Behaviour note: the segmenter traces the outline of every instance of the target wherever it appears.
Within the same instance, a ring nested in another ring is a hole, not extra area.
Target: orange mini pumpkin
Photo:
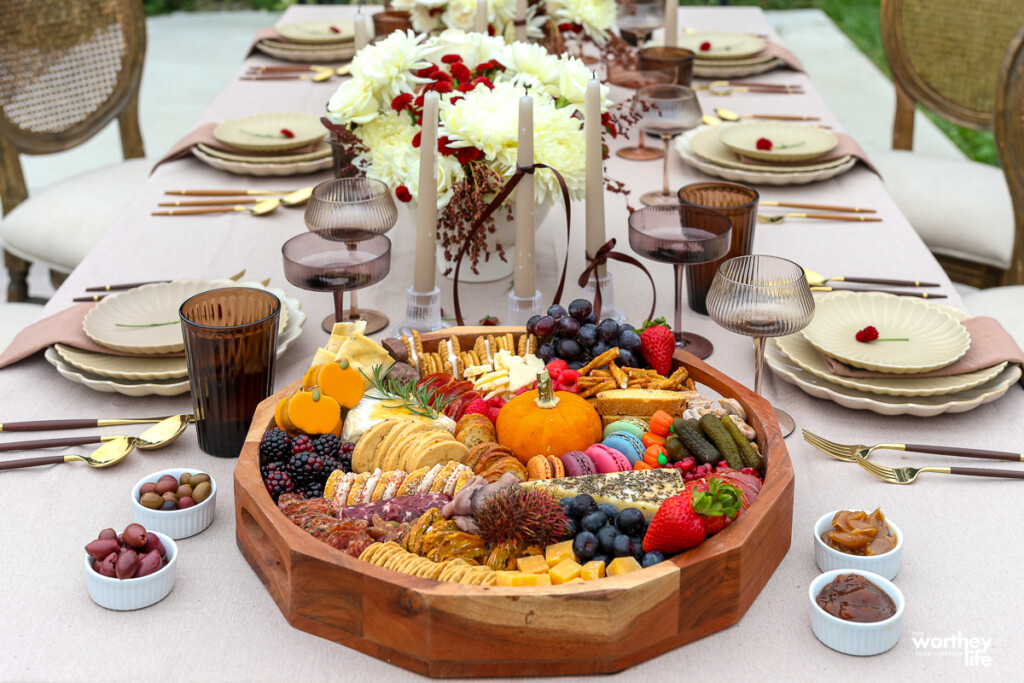
[[[538,376],[538,389],[526,392],[515,397],[501,408],[496,424],[498,442],[511,449],[517,458],[524,464],[535,455],[551,455],[560,456],[569,451],[585,449],[601,440],[602,422],[596,410],[577,394],[569,392],[553,392],[549,374],[545,369]]]

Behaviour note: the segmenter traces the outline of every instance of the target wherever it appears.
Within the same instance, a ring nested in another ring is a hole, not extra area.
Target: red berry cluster
[[[486,400],[481,398],[475,399],[468,404],[462,415],[471,414],[480,414],[489,418],[492,422],[496,422],[500,409],[505,405],[506,401],[500,397],[493,397]]]
[[[855,337],[858,342],[867,343],[879,339],[879,331],[873,326],[868,326],[856,333]]]
[[[761,138],[756,141],[756,149],[763,151],[771,151],[773,148],[773,143],[770,139],[766,138]]]
[[[579,372],[568,367],[568,363],[562,359],[554,359],[545,366],[548,371],[552,381],[552,386],[555,391],[565,391],[573,393],[579,393],[581,389],[579,385]]]

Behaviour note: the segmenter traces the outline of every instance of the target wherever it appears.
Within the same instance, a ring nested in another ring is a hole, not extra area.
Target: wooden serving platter
[[[790,547],[794,484],[792,465],[769,402],[685,351],[676,351],[674,365],[685,365],[696,382],[743,404],[767,463],[765,483],[756,501],[734,524],[698,547],[653,567],[621,576],[565,586],[517,588],[467,586],[417,578],[361,562],[313,538],[286,518],[268,495],[260,475],[258,445],[263,432],[272,425],[275,403],[301,385],[298,381],[259,405],[234,474],[237,545],[292,626],[418,673],[434,677],[569,675],[617,672],[736,623],[750,607]],[[437,340],[457,334],[465,349],[480,334],[522,333],[521,328],[464,327],[423,335],[424,348],[434,350]]]

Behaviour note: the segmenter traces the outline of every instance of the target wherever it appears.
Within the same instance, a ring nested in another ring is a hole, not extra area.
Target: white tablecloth
[[[0,680],[74,680],[90,678],[412,680],[409,672],[290,627],[235,545],[232,476],[235,461],[205,456],[191,431],[166,450],[135,453],[111,471],[72,465],[4,472],[0,541],[5,579],[1,597]],[[1020,482],[932,475],[907,488],[883,484],[855,467],[829,460],[794,435],[787,442],[797,475],[792,548],[751,609],[737,625],[624,672],[620,678],[654,680],[715,676],[815,679],[981,678],[997,672],[1018,677],[1024,657],[1018,619],[1024,600],[1012,584],[1024,556],[1018,537],[1024,522]],[[283,209],[264,219],[241,214],[187,218],[156,218],[148,216],[167,189],[214,187],[290,188],[325,179],[328,174],[280,180],[228,176],[189,158],[160,167],[122,217],[48,304],[48,313],[62,309],[88,285],[167,278],[221,276],[246,268],[253,279],[268,278],[300,299],[309,317],[303,335],[278,363],[278,389],[302,375],[316,347],[326,340],[318,321],[331,310],[331,297],[291,287],[284,279],[279,245],[304,229],[301,210]],[[906,533],[902,568],[896,580],[907,599],[903,637],[891,652],[872,658],[846,657],[819,644],[809,628],[807,586],[816,574],[810,528],[819,515],[838,508],[873,509],[879,505]],[[218,518],[204,534],[182,541],[176,588],[163,602],[142,611],[121,613],[103,610],[88,599],[82,565],[82,547],[104,527],[120,529],[131,521],[130,488],[142,476],[173,465],[207,471],[219,481]],[[754,251],[784,256],[828,275],[896,276],[941,282],[951,304],[960,303],[947,278],[886,194],[878,177],[860,166],[838,179],[810,186],[761,189],[763,199],[874,206],[885,221],[876,224],[795,222],[758,227]],[[1016,386],[1001,400],[968,413],[929,419],[878,416],[820,401],[769,375],[764,394],[794,415],[798,425],[844,442],[904,441],[1021,450],[1024,395]],[[190,411],[189,397],[140,399],[97,393],[63,379],[39,356],[0,372],[1,420],[155,415]],[[232,81],[196,124],[280,109],[321,112],[337,83]],[[805,75],[778,70],[761,80],[803,84],[806,95],[701,96],[705,109],[723,105],[740,112],[818,114],[828,126],[838,124]],[[361,293],[361,303],[387,312],[395,323],[403,317],[413,240],[411,215],[404,212],[389,235],[395,244],[391,278]],[[685,325],[715,341],[711,364],[751,385],[754,366],[750,342],[687,310]],[[762,12],[755,8],[681,8],[679,26],[774,34]],[[541,289],[551,297],[564,246],[562,218],[552,210],[538,237]],[[464,289],[469,322],[489,313],[505,316],[507,281]],[[661,162],[634,163],[611,157],[609,174],[628,183],[635,196],[660,184]],[[618,263],[613,265],[620,303],[630,302],[636,323],[650,306],[646,281]],[[989,667],[966,666],[963,644],[931,648],[914,640],[956,637],[987,639]],[[625,203],[620,195],[607,196],[608,231],[628,253]],[[659,286],[658,314],[672,316],[671,269],[649,262]],[[569,274],[578,274],[583,265],[583,204],[576,206]],[[281,20],[352,15],[349,7],[292,7]],[[874,456],[884,463],[953,464],[947,457],[887,453]],[[670,168],[673,187],[706,179],[673,156]],[[441,278],[446,315],[451,311],[451,285]],[[247,63],[268,62],[258,54]]]

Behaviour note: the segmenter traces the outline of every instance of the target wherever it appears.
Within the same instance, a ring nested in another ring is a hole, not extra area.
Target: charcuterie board
[[[766,460],[765,484],[752,507],[730,527],[698,547],[652,567],[597,582],[546,587],[511,588],[444,583],[398,573],[357,560],[313,538],[289,521],[270,498],[260,476],[258,445],[264,430],[273,423],[275,402],[296,389],[298,382],[260,403],[235,471],[236,534],[238,546],[292,626],[418,673],[434,677],[595,674],[619,671],[736,623],[750,607],[790,547],[793,507],[794,475],[785,444],[768,402],[692,355],[677,350],[673,363],[685,365],[696,383],[741,402]],[[469,344],[480,333],[520,332],[517,328],[466,328],[423,334],[423,347],[432,351],[439,339],[457,335]]]

